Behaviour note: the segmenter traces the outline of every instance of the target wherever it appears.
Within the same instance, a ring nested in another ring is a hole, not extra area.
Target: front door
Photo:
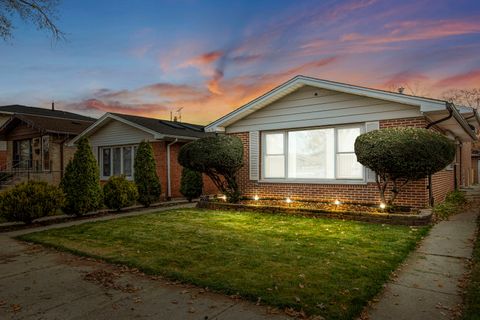
[[[13,167],[21,169],[27,169],[31,168],[32,162],[32,150],[31,139],[25,140],[18,140],[14,141],[13,146]]]

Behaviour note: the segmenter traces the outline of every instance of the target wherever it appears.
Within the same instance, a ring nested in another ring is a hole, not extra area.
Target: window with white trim
[[[134,160],[137,148],[137,146],[114,146],[112,147],[101,147],[99,150],[100,157],[99,158],[100,161],[101,175],[103,179],[107,179],[111,176],[125,175],[128,179],[133,179],[134,171]]]
[[[360,180],[364,180],[364,167],[357,160],[354,150],[355,139],[362,133],[363,126],[343,126],[339,127],[319,128],[282,131],[262,132],[262,179],[281,180]]]

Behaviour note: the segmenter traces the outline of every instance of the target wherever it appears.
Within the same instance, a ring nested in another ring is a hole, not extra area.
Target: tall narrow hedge
[[[182,172],[181,181],[180,192],[191,202],[193,198],[198,198],[202,194],[203,186],[203,179],[201,173],[187,168],[183,168]]]
[[[134,168],[135,171],[134,176],[135,184],[137,185],[138,195],[138,202],[147,207],[159,200],[161,193],[161,187],[159,179],[156,172],[156,164],[151,145],[147,141],[142,141],[139,146],[135,157]]]
[[[65,205],[63,209],[66,214],[78,215],[82,215],[88,212],[96,210],[102,207],[103,203],[103,195],[99,177],[99,169],[88,140],[82,137],[78,142],[76,151],[72,160],[67,165],[60,185],[64,192],[66,197]]]

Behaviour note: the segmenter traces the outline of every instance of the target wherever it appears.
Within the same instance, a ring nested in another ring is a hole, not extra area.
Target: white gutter
[[[171,197],[171,173],[170,154],[170,146],[178,142],[178,138],[174,138],[176,139],[168,144],[167,145],[167,198],[170,199]]]

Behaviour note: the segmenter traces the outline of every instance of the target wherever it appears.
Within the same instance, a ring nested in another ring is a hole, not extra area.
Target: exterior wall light
[[[384,203],[380,203],[379,207],[381,208],[379,209],[383,209],[382,210],[386,208],[386,204]]]
[[[259,199],[259,196],[257,195],[256,195],[252,198],[256,201],[260,200]]]
[[[289,198],[291,197],[287,197],[285,201],[287,202],[285,203],[290,203],[293,201]]]
[[[334,201],[334,204],[338,206],[339,205],[342,203],[337,199]]]

